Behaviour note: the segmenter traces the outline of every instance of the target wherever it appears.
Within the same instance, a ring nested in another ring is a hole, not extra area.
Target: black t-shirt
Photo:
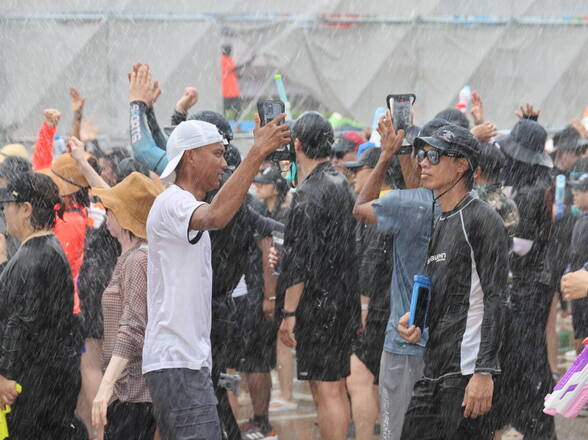
[[[551,226],[551,215],[552,205],[548,181],[539,180],[532,185],[526,185],[514,189],[513,198],[519,210],[520,220],[513,237],[534,241],[530,251],[525,256],[520,256],[514,253],[511,254],[510,263],[514,281],[520,281],[535,282],[546,285],[551,285],[551,266],[547,264],[546,257]]]
[[[279,284],[282,292],[289,287],[299,283],[304,283],[304,290],[297,309],[297,337],[302,336],[298,331],[307,332],[314,332],[322,329],[328,332],[338,332],[344,338],[355,332],[359,325],[360,306],[359,293],[357,287],[357,262],[354,236],[356,223],[352,215],[354,198],[346,179],[336,171],[330,162],[325,162],[316,166],[296,191],[293,200],[285,234],[285,252]]]
[[[435,380],[454,375],[469,375],[475,372],[500,373],[498,355],[502,322],[500,307],[505,290],[508,273],[508,256],[509,246],[508,235],[502,220],[495,210],[486,203],[469,195],[452,211],[443,213],[436,223],[429,250],[427,273],[431,280],[431,301],[429,313],[429,338],[425,351],[425,378]]]
[[[30,384],[29,371],[62,362],[69,364],[79,351],[81,341],[78,321],[73,313],[74,287],[70,268],[60,244],[53,234],[33,238],[24,243],[15,255],[6,265],[0,277],[0,375],[16,380],[24,379],[25,383]]]
[[[387,321],[389,317],[390,295],[389,296],[392,275],[393,263],[393,253],[391,252],[393,244],[393,240],[392,235],[379,232],[376,225],[370,225],[358,224],[356,238],[357,236],[357,251],[360,256],[359,269],[359,286],[360,294],[365,296],[370,297],[369,310],[369,314],[373,319],[375,313],[377,319]]]

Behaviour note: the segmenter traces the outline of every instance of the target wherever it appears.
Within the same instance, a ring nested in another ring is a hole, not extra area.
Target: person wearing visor
[[[442,212],[435,225],[429,248],[425,271],[431,283],[430,298],[427,321],[429,336],[424,355],[424,376],[416,384],[404,421],[401,439],[481,439],[490,438],[492,431],[488,416],[483,417],[492,407],[494,376],[501,374],[498,357],[502,330],[501,301],[506,285],[508,273],[508,237],[502,220],[492,207],[471,195],[474,173],[478,163],[479,143],[466,128],[448,125],[438,129],[430,136],[417,138],[414,145],[421,168],[421,184],[426,188],[433,190]],[[422,328],[408,325],[410,313],[406,313],[399,321],[398,330],[401,336],[411,343],[419,342]]]
[[[358,152],[359,146],[366,142],[362,135],[354,131],[345,131],[347,132],[342,132],[332,148],[332,163],[336,170],[343,174],[349,182],[353,177],[352,173],[342,164],[346,162],[353,162],[358,160]]]
[[[53,231],[56,218],[62,213],[58,189],[48,176],[37,173],[24,173],[0,191],[0,200],[9,233],[20,240],[21,247],[9,262],[3,255],[0,278],[0,407],[11,403],[12,411],[6,416],[12,439],[73,439],[78,434],[75,419],[75,410],[81,384],[80,361],[81,334],[78,321],[72,313],[74,300],[74,288],[71,270],[63,250]],[[22,393],[16,393],[16,382],[22,386]]]

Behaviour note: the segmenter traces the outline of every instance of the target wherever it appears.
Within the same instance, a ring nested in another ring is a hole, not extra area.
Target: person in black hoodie
[[[7,417],[11,440],[39,439],[63,440],[71,439],[76,433],[74,412],[81,384],[80,371],[80,352],[82,341],[78,321],[71,312],[73,308],[73,281],[69,265],[62,248],[52,231],[60,201],[57,186],[45,175],[27,173],[18,178],[2,191],[0,198],[6,220],[8,232],[21,240],[20,248],[10,261],[3,264],[0,280],[0,376],[18,383],[22,386],[22,392],[12,403],[12,411]]]
[[[509,135],[496,139],[508,161],[503,171],[505,185],[512,186],[512,197],[519,210],[520,220],[514,234],[510,265],[513,280],[506,298],[505,317],[505,330],[500,360],[503,370],[498,397],[498,428],[510,424],[526,437],[537,439],[555,439],[554,418],[543,413],[544,398],[552,387],[552,377],[548,361],[545,333],[552,297],[550,266],[547,261],[548,240],[550,235],[552,202],[550,171],[553,165],[551,159],[544,151],[547,133],[538,122],[524,118],[516,124]]]

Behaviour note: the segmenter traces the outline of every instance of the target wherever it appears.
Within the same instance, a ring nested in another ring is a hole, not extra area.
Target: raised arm
[[[241,205],[247,192],[263,161],[266,157],[282,145],[288,144],[290,140],[290,131],[287,124],[277,125],[286,118],[286,114],[282,114],[266,125],[260,128],[260,119],[256,114],[256,127],[254,131],[254,144],[248,154],[224,185],[220,189],[209,205],[205,204],[193,212],[190,224],[190,229],[199,231],[213,229],[222,229],[233,217]]]
[[[84,144],[75,137],[71,137],[68,143],[68,149],[73,159],[75,160],[78,167],[92,188],[108,188],[110,187],[88,162],[87,155],[84,150]]]
[[[69,91],[71,98],[72,119],[72,123],[70,131],[70,136],[73,136],[79,139],[81,138],[81,125],[83,113],[83,109],[85,102],[86,98],[82,97],[76,88],[70,86]]]
[[[376,217],[371,203],[378,198],[386,176],[386,172],[395,153],[401,148],[404,137],[404,130],[399,130],[397,134],[394,129],[389,111],[379,120],[378,131],[381,137],[381,146],[382,150],[377,164],[368,179],[357,199],[353,210],[353,214],[358,221],[368,224],[376,224]]]
[[[51,167],[53,160],[53,141],[60,118],[61,114],[57,109],[44,109],[44,121],[41,126],[35,146],[32,159],[33,167],[35,171]]]
[[[199,96],[198,90],[193,87],[186,87],[183,94],[177,102],[175,106],[174,113],[171,120],[171,124],[175,126],[186,120],[189,109],[197,103]]]

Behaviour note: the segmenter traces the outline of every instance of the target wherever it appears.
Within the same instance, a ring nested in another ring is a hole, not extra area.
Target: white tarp
[[[232,43],[236,62],[243,62],[253,53],[258,55],[253,65],[268,75],[254,78],[255,91],[245,98],[276,94],[270,73],[281,72],[292,89],[312,97],[322,107],[369,124],[375,107],[383,105],[387,93],[416,92],[416,119],[422,123],[442,109],[456,104],[458,92],[466,83],[480,91],[485,100],[487,118],[505,129],[513,125],[513,111],[518,104],[529,101],[542,109],[541,121],[549,127],[560,127],[581,114],[588,101],[588,88],[584,87],[588,66],[588,22],[565,17],[588,17],[588,2],[563,0],[479,1],[460,0],[338,1],[315,0],[181,1],[56,0],[51,2],[4,0],[0,3],[0,134],[5,136],[34,135],[41,121],[44,107],[59,107],[66,127],[70,119],[67,87],[74,84],[88,99],[85,113],[96,121],[102,133],[121,138],[128,132],[127,71],[136,59],[149,63],[164,92],[156,108],[161,123],[166,125],[174,104],[185,86],[192,85],[201,90],[199,108],[221,110],[219,51],[221,43]],[[320,19],[340,16],[360,20],[345,24]],[[465,22],[454,16],[469,16]]]

